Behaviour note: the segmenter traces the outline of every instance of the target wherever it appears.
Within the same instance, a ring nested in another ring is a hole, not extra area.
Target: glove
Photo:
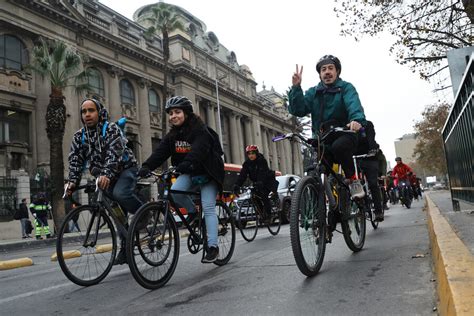
[[[240,187],[238,185],[234,185],[233,189],[233,193],[236,195],[238,195],[240,192]]]
[[[176,171],[179,173],[184,174],[188,174],[192,173],[193,169],[192,163],[189,161],[186,160],[182,162],[176,167]]]
[[[148,177],[151,173],[150,169],[146,166],[142,166],[138,171],[138,176],[142,178]]]

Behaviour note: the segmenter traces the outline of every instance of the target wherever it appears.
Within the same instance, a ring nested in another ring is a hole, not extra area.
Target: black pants
[[[378,183],[378,161],[368,160],[361,160],[359,165],[364,172],[367,178],[369,188],[371,192],[374,205],[374,209],[376,213],[378,212],[382,212],[382,201],[381,192]]]
[[[269,216],[271,213],[271,203],[269,198],[268,197],[270,190],[262,189],[257,189],[257,193],[259,197],[261,197],[263,204],[264,210]]]
[[[328,149],[326,153],[326,160],[330,166],[334,163],[338,163],[341,164],[343,170],[346,178],[352,177],[355,173],[352,157],[356,151],[358,140],[356,134],[345,133],[338,136],[331,144]]]

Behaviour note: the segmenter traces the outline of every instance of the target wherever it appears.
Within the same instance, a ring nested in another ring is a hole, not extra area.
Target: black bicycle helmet
[[[320,73],[321,67],[328,64],[334,64],[339,74],[341,73],[341,64],[340,60],[336,57],[332,55],[323,55],[319,60],[316,66],[316,69],[318,73]]]
[[[193,112],[193,107],[192,103],[187,97],[183,96],[176,96],[169,98],[165,106],[165,109],[168,114],[170,110],[174,108],[178,108],[181,109],[186,112],[191,113]]]

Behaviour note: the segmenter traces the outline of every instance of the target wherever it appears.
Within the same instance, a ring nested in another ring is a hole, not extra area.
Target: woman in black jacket
[[[240,172],[240,174],[234,186],[234,193],[238,193],[242,185],[248,177],[252,182],[257,191],[257,193],[262,199],[264,204],[264,208],[268,216],[267,219],[270,219],[271,211],[271,204],[268,196],[270,192],[277,192],[278,183],[275,178],[275,172],[271,170],[268,166],[267,160],[264,157],[259,151],[257,145],[248,145],[246,148],[247,159],[244,163]]]
[[[141,177],[149,175],[150,171],[160,166],[171,156],[171,163],[176,167],[176,171],[181,174],[170,189],[188,191],[200,188],[202,204],[208,236],[208,248],[202,262],[205,263],[214,262],[218,256],[218,221],[215,209],[216,195],[222,188],[224,176],[224,164],[221,156],[222,152],[217,134],[213,130],[208,128],[199,117],[193,113],[193,107],[191,102],[188,98],[181,96],[176,96],[169,99],[166,104],[165,109],[169,116],[169,120],[172,125],[171,129],[151,155],[143,164],[138,173]],[[173,194],[173,198],[179,207],[184,207],[190,214],[195,213],[194,204],[190,196],[182,194]]]

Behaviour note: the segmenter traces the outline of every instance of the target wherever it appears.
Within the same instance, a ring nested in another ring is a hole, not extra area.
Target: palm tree
[[[79,53],[67,46],[64,42],[58,41],[48,41],[41,39],[40,43],[33,48],[32,53],[32,62],[28,67],[43,78],[49,80],[51,87],[50,99],[45,116],[47,136],[50,142],[50,171],[52,186],[52,205],[54,221],[58,228],[65,215],[62,197],[64,182],[63,140],[66,120],[66,108],[64,104],[64,98],[63,91],[70,86],[75,86],[77,92],[88,90],[89,86],[87,82],[88,72],[83,69],[83,59]]]
[[[151,26],[146,31],[144,35],[149,38],[156,35],[162,35],[164,64],[164,71],[163,94],[161,116],[162,140],[166,134],[166,115],[165,106],[168,95],[168,63],[170,55],[169,48],[169,34],[177,30],[184,31],[184,25],[179,19],[174,6],[168,4],[163,2],[161,2],[149,8],[151,9],[151,15],[142,15],[142,18],[139,17],[139,22],[143,21],[149,23]]]

